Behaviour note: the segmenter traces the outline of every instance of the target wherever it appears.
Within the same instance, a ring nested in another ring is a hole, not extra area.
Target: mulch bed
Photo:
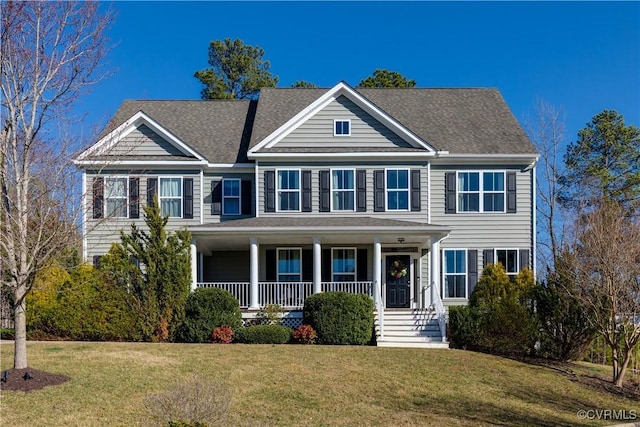
[[[48,386],[59,385],[69,380],[70,378],[64,375],[57,374],[30,368],[24,369],[10,369],[6,371],[8,374],[6,383],[3,379],[0,383],[0,390],[22,391],[27,392],[41,389]],[[25,373],[29,373],[32,378],[30,379],[25,379]]]

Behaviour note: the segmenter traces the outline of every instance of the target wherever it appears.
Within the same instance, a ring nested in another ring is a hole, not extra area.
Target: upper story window
[[[338,282],[356,281],[356,248],[332,248],[332,281]]]
[[[162,215],[172,217],[182,218],[182,178],[178,177],[159,177],[159,201]]]
[[[222,213],[225,215],[240,215],[241,211],[241,179],[223,179],[222,184]]]
[[[105,180],[105,198],[106,218],[117,218],[128,217],[128,177],[107,177]]]
[[[458,172],[457,177],[457,208],[458,212],[504,212],[506,195],[505,188],[505,172]]]
[[[279,282],[300,282],[302,277],[301,256],[301,248],[286,248],[277,250],[277,277]]]
[[[387,210],[409,210],[409,171],[406,169],[388,169],[386,172],[386,190]]]
[[[279,211],[300,211],[300,170],[279,170],[277,173],[277,186],[278,208]]]
[[[332,170],[331,175],[332,209],[335,211],[355,211],[355,187],[354,170]]]
[[[444,298],[467,298],[467,282],[466,259],[466,250],[455,249],[457,250],[443,250],[444,262],[444,268],[443,275],[444,279],[443,283],[444,293]]]
[[[495,258],[498,263],[502,264],[505,270],[508,275],[513,276],[517,275],[519,271],[518,250],[516,249],[495,249]]]
[[[349,119],[343,120],[336,120],[338,119],[334,120],[334,136],[350,136],[351,134],[351,122]]]

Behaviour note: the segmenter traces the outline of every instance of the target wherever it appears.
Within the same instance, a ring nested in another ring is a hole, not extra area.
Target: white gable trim
[[[257,144],[249,153],[253,154],[264,148],[271,148],[307,120],[342,95],[348,98],[358,106],[416,148],[422,148],[433,154],[438,151],[416,135],[392,117],[380,109],[344,82],[340,82],[304,109]]]
[[[139,111],[115,129],[102,138],[96,143],[83,152],[76,158],[76,162],[81,162],[92,156],[98,156],[106,153],[123,138],[139,127],[141,124],[145,124],[179,150],[186,155],[194,157],[202,162],[206,162],[206,159],[181,140],[142,111]]]

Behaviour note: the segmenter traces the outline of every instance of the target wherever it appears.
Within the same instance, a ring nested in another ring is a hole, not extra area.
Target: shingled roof
[[[123,103],[103,132],[103,136],[130,118],[140,110],[213,163],[248,163],[246,152],[330,89],[315,88],[263,88],[258,101],[238,100],[128,100]],[[438,89],[405,88],[401,89],[354,89],[434,148],[454,154],[536,154],[535,149],[497,89]],[[274,146],[267,151],[276,152],[283,151]]]

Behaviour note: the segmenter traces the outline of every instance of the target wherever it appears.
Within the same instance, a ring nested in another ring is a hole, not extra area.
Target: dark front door
[[[391,308],[408,308],[410,297],[410,267],[411,259],[409,255],[391,255],[386,257],[386,269],[384,274],[386,274],[386,307]]]

